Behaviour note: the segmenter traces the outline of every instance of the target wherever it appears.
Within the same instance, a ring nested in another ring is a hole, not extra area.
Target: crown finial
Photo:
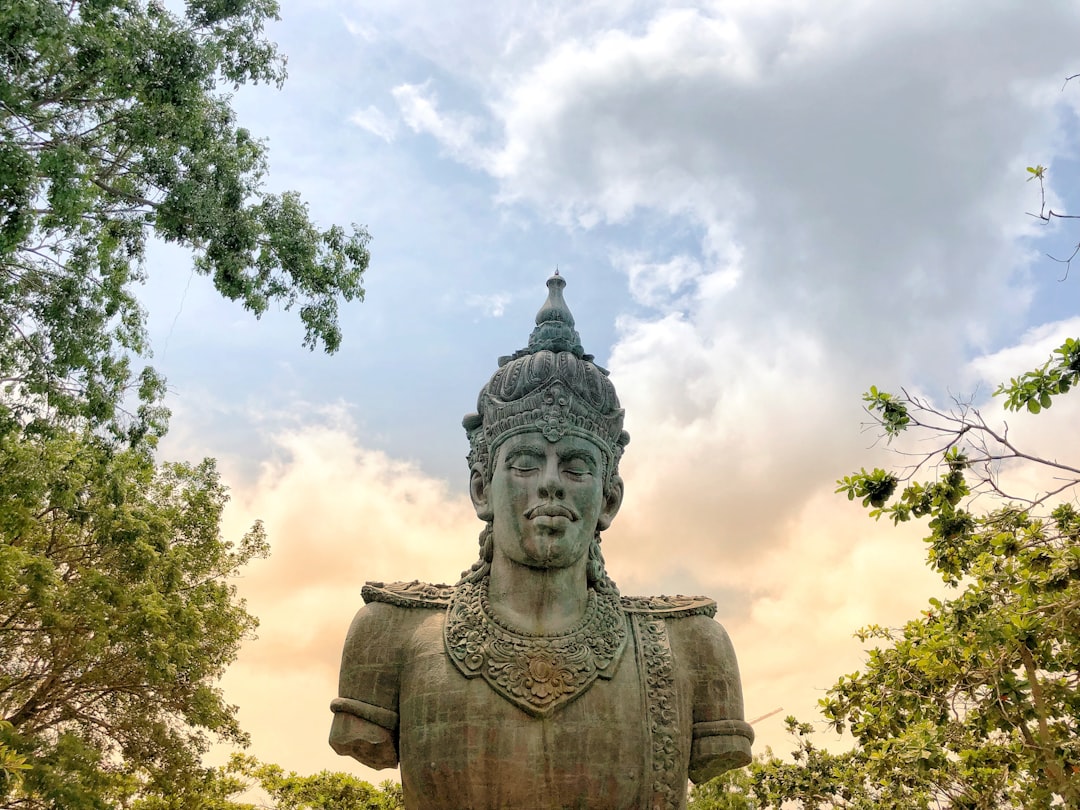
[[[548,296],[535,318],[536,327],[530,336],[527,352],[532,353],[544,350],[548,350],[556,352],[569,351],[581,358],[584,353],[579,336],[574,328],[575,322],[563,296],[566,280],[561,276],[556,268],[555,272],[547,281]]]
[[[563,297],[563,290],[566,285],[565,279],[561,277],[556,269],[555,273],[547,280],[548,295],[547,299],[536,315],[535,322],[538,326],[550,321],[560,321],[572,327],[576,324]]]

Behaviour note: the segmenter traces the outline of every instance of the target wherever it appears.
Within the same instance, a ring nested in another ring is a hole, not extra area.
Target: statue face
[[[519,564],[535,568],[556,568],[572,566],[586,556],[597,527],[606,528],[617,510],[621,499],[621,488],[606,498],[604,493],[602,453],[597,445],[581,436],[567,436],[550,443],[538,431],[511,436],[499,447],[491,483],[485,488],[476,476],[473,480],[473,497],[479,515],[493,520],[494,551]]]

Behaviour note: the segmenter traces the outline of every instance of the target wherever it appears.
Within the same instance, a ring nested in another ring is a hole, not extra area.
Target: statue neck
[[[496,551],[492,560],[488,588],[488,600],[492,611],[503,623],[530,634],[541,635],[553,635],[573,628],[583,619],[588,603],[588,588],[586,560],[567,568],[543,569],[532,568],[513,562]]]

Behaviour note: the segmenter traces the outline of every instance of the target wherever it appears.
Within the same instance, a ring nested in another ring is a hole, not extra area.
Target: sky
[[[1080,4],[996,2],[732,0],[728,2],[485,2],[282,0],[281,21],[267,29],[289,59],[285,88],[243,88],[233,98],[239,121],[270,145],[268,191],[299,190],[320,225],[362,223],[373,234],[365,300],[342,308],[343,346],[333,357],[304,350],[297,313],[271,311],[260,320],[218,296],[181,251],[155,247],[145,294],[157,367],[168,377],[173,421],[161,455],[178,460],[215,456],[232,493],[223,534],[236,539],[256,518],[265,521],[273,556],[253,563],[236,585],[262,624],[222,682],[252,740],[250,753],[295,771],[346,770],[374,780],[390,777],[333,754],[327,743],[341,644],[366,580],[453,582],[476,558],[478,522],[467,497],[467,443],[460,422],[502,356],[524,346],[556,266],[586,350],[611,371],[632,439],[622,463],[625,503],[603,542],[608,570],[625,594],[705,594],[715,598],[740,659],[748,719],[760,717],[757,748],[787,752],[783,715],[816,722],[816,702],[840,675],[857,670],[865,652],[851,634],[865,624],[902,625],[943,588],[925,565],[920,527],[876,524],[835,491],[838,477],[893,460],[866,427],[860,396],[871,385],[986,401],[998,382],[1042,362],[1066,336],[1080,334],[1080,267],[1070,277],[1045,254],[1067,255],[1078,240],[1075,226],[1038,222],[1039,191],[1024,167],[1047,166],[1047,202],[1058,211],[1080,209],[1071,181],[1078,167],[1080,85],[1063,80],[1080,69],[1075,49]],[[1068,402],[1036,422],[1013,416],[1009,424],[1035,445],[1080,455]]]

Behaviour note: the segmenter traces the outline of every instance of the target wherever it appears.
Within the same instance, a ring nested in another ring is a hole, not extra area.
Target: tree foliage
[[[1055,210],[1047,204],[1046,195],[1046,182],[1050,171],[1046,166],[1038,165],[1025,167],[1028,174],[1027,181],[1038,180],[1040,206],[1038,213],[1028,211],[1028,215],[1033,217],[1048,225],[1057,220],[1073,220],[1080,219],[1080,215],[1063,213]],[[1067,255],[1059,255],[1047,254],[1048,258],[1064,266],[1064,273],[1061,280],[1067,280],[1073,262],[1080,253],[1080,243],[1076,243]],[[1080,73],[1065,77],[1061,90],[1064,91],[1073,80],[1080,78]]]
[[[730,770],[707,782],[691,786],[688,799],[687,810],[754,810],[758,806],[753,797],[754,783],[749,770],[742,768]],[[754,756],[754,767],[758,766],[767,761],[773,759],[771,750],[766,749],[765,754]]]
[[[308,776],[286,771],[278,765],[263,763],[250,756],[234,753],[226,765],[208,770],[202,782],[189,793],[146,796],[132,804],[131,810],[404,810],[401,784],[386,780],[378,787],[345,773],[324,771]],[[260,802],[248,801],[255,794],[259,794]]]
[[[920,453],[893,478],[903,485],[888,503],[871,504],[871,515],[900,521],[927,518],[928,562],[958,594],[946,600],[931,599],[922,616],[895,630],[870,625],[859,634],[882,645],[872,650],[864,672],[841,678],[823,702],[823,712],[837,730],[850,729],[869,773],[906,787],[922,807],[934,802],[952,807],[1050,807],[1056,802],[1080,806],[1080,512],[1077,507],[1080,467],[1029,453],[1017,445],[1006,426],[992,426],[975,407],[959,401],[946,411],[907,393],[897,397],[871,391],[868,408],[887,436],[914,430],[935,449]],[[1080,343],[1069,338],[1044,366],[1015,378],[997,390],[1007,410],[1038,413],[1071,388],[1080,372]],[[881,470],[842,479],[839,490],[857,498]],[[1017,471],[1045,476],[1045,488],[1025,492],[1014,485]],[[907,420],[897,428],[897,411]]]
[[[308,347],[339,347],[338,302],[362,298],[369,236],[362,227],[317,229],[296,193],[266,194],[267,146],[236,122],[228,93],[246,83],[282,83],[285,63],[262,31],[278,12],[275,0],[187,0],[180,14],[160,0],[7,0],[0,4],[0,801],[5,807],[68,808],[127,806],[156,797],[178,807],[229,807],[231,782],[200,763],[210,739],[243,743],[246,739],[215,683],[256,624],[230,582],[249,560],[267,551],[259,524],[235,545],[218,535],[226,492],[210,459],[196,465],[160,463],[150,454],[167,427],[163,378],[142,362],[151,354],[136,287],[147,278],[146,249],[154,238],[191,250],[195,270],[210,277],[219,293],[261,316],[270,306],[298,307]]]
[[[143,315],[133,288],[146,277],[145,252],[149,236],[192,249],[196,271],[211,277],[218,292],[260,315],[275,301],[287,308],[298,304],[306,345],[339,348],[338,300],[363,297],[362,274],[368,264],[367,231],[354,225],[351,234],[338,226],[319,231],[296,193],[267,194],[261,188],[267,166],[265,144],[236,123],[229,97],[218,88],[284,80],[284,61],[262,36],[265,21],[277,18],[275,0],[187,0],[185,17],[169,12],[160,0],[8,0],[0,5],[0,381],[5,405],[25,415],[83,419],[97,425],[112,424],[125,391],[134,387],[144,403],[154,403],[163,393],[162,380],[150,370],[134,374],[131,357],[148,354]],[[127,426],[137,437],[163,429],[161,409],[146,407]]]
[[[210,459],[198,464],[157,464],[141,449],[118,449],[95,435],[51,432],[34,438],[11,426],[0,438],[0,620],[0,716],[0,741],[30,766],[0,792],[12,807],[105,807],[118,797],[141,789],[178,788],[201,773],[200,758],[211,736],[240,743],[246,739],[215,683],[257,624],[229,581],[251,559],[267,551],[258,523],[237,545],[221,539],[218,527],[227,494]]]
[[[853,748],[836,755],[813,745],[813,726],[787,718],[796,745],[790,762],[772,759],[754,763],[744,794],[762,807],[843,808],[963,808],[968,809],[1080,807],[1080,467],[1021,449],[1005,424],[996,427],[967,401],[944,409],[906,392],[896,395],[871,388],[863,401],[885,439],[911,438],[898,469],[861,470],[838,481],[838,491],[867,508],[870,516],[899,522],[926,520],[927,562],[956,594],[948,599],[930,599],[924,612],[899,628],[865,626],[856,636],[873,644],[863,670],[841,677],[820,702],[824,719],[837,731],[851,732]],[[996,391],[1007,410],[1039,414],[1075,386],[1080,369],[1080,343],[1069,338],[1042,367],[1015,377]],[[702,810],[732,806],[729,802],[702,805]]]
[[[294,772],[286,772],[281,766],[260,763],[252,758],[235,754],[227,769],[235,773],[244,774],[271,797],[273,810],[402,810],[404,806],[401,785],[390,781],[385,781],[378,787],[345,773],[325,771],[309,776],[301,776]]]

